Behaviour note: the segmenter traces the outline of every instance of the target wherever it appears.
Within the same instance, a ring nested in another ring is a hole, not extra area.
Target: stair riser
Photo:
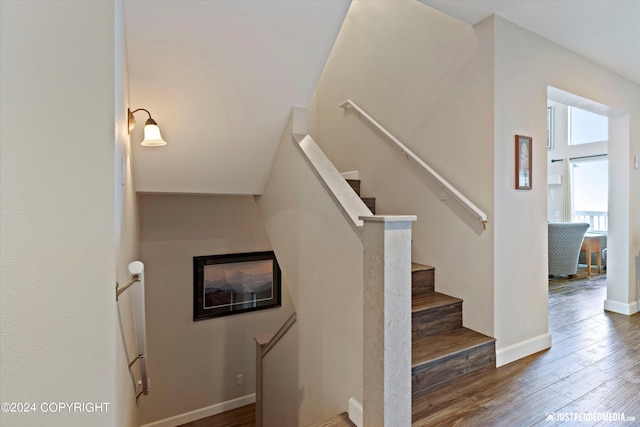
[[[360,180],[356,180],[346,179],[347,183],[352,187],[358,196],[360,196],[361,186],[361,182]]]
[[[412,296],[419,296],[429,292],[434,292],[434,281],[435,277],[433,268],[430,270],[423,270],[412,272]]]
[[[491,368],[495,367],[495,343],[491,342],[457,354],[432,362],[416,367],[412,369],[412,393],[436,386],[438,384],[480,369]]]
[[[412,336],[414,339],[456,329],[462,327],[462,302],[457,303],[421,311],[412,314]]]
[[[376,211],[375,204],[375,198],[363,197],[361,197],[362,200],[372,213],[373,214],[375,215]]]

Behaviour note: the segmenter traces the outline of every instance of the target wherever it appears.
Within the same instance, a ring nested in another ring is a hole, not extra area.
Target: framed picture
[[[547,110],[547,147],[548,151],[553,149],[553,107],[548,105]]]
[[[515,175],[516,181],[515,188],[523,190],[532,190],[532,138],[530,137],[519,135],[515,135]]]
[[[194,303],[193,316],[194,321],[281,306],[281,272],[273,251],[233,254],[223,255],[199,256],[193,258],[194,278],[194,290],[193,299]]]

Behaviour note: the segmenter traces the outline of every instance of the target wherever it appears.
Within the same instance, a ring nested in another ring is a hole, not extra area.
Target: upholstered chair
[[[574,276],[577,272],[579,255],[585,233],[589,227],[589,223],[570,223],[548,222],[548,262],[549,270],[548,274],[553,276],[562,275]]]

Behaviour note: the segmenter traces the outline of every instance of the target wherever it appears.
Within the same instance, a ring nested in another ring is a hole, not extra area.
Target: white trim
[[[349,418],[357,427],[363,427],[363,408],[361,403],[352,396],[349,400],[349,408],[348,412]]]
[[[256,396],[254,392],[253,394],[248,395],[192,411],[154,422],[140,426],[143,427],[173,427],[215,415],[250,404],[255,402]]]
[[[604,302],[604,310],[621,314],[627,315],[631,315],[639,311],[639,303],[637,302],[628,303],[624,303],[607,299]]]
[[[302,135],[294,134],[292,139],[294,143],[302,153],[305,159],[344,215],[349,221],[361,240],[363,221],[358,218],[361,216],[371,216],[372,212],[369,209],[342,176],[324,153],[310,135]]]
[[[543,350],[550,348],[552,344],[552,339],[551,334],[547,333],[497,350],[496,353],[496,366],[499,367]]]
[[[341,174],[343,177],[343,178],[351,180],[359,180],[359,171],[355,170],[357,171],[349,171],[341,173]]]

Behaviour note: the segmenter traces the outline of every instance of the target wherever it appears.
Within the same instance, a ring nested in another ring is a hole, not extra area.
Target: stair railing
[[[147,372],[146,328],[145,313],[145,292],[144,269],[144,264],[138,260],[130,263],[128,267],[131,280],[124,286],[120,286],[116,281],[116,303],[118,303],[120,295],[130,288],[132,289],[132,298],[134,305],[133,313],[138,354],[128,365],[130,371],[136,362],[139,364],[140,374],[140,379],[137,384],[136,393],[136,401],[143,395],[148,395],[149,391],[149,378]],[[138,286],[132,287],[132,286],[139,282]]]
[[[263,402],[262,395],[262,377],[263,359],[270,350],[276,345],[292,326],[296,322],[297,316],[296,312],[294,312],[274,335],[270,336],[269,335],[265,336],[254,337],[256,344],[256,393],[255,416],[255,427],[262,427]]]
[[[372,215],[372,213],[362,200],[355,192],[336,168],[327,156],[323,152],[310,135],[305,135],[293,134],[292,137],[294,143],[303,155],[304,158],[325,188],[333,199],[360,239],[362,240],[362,232],[363,222],[359,217]]]
[[[421,159],[417,155],[401,142],[377,121],[368,114],[352,100],[347,99],[338,106],[346,110],[351,109],[355,110],[360,116],[364,118],[400,149],[402,153],[412,160],[425,172],[437,181],[442,187],[465,207],[475,216],[482,221],[484,230],[488,222],[487,215],[438,173]]]

